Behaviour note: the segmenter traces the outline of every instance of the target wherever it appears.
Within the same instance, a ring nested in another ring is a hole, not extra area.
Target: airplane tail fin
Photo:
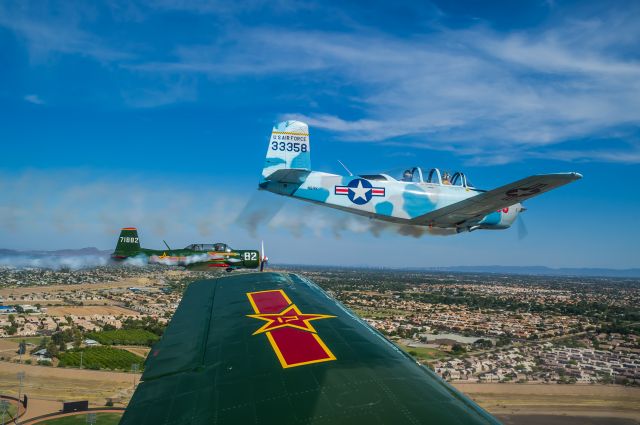
[[[265,179],[275,172],[281,169],[296,169],[311,170],[309,133],[307,124],[299,121],[285,121],[279,123],[273,127],[262,173],[262,177]]]
[[[117,259],[123,259],[137,254],[140,250],[140,246],[138,234],[137,229],[132,227],[128,227],[126,228],[122,228],[117,243],[116,248],[112,255],[112,258]]]

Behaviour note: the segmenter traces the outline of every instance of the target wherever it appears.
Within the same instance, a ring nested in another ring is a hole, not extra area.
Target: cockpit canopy
[[[403,182],[422,183],[456,186],[468,188],[475,188],[467,179],[464,173],[456,172],[452,175],[446,171],[441,171],[437,168],[428,169],[414,166],[413,167],[401,168],[395,169],[384,173],[372,175],[362,175],[361,177],[371,180],[394,180]]]
[[[217,243],[213,244],[191,244],[183,249],[189,250],[207,252],[211,251],[220,252],[231,252],[232,250],[227,244],[223,243]]]

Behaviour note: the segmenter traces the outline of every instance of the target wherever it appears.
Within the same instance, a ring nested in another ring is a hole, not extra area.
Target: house
[[[46,349],[41,349],[31,354],[33,355],[31,356],[35,356],[37,361],[40,362],[40,361],[51,362],[52,360],[51,356],[50,355]]]
[[[13,307],[12,306],[8,306],[0,305],[0,314],[12,314],[16,313],[16,309]]]

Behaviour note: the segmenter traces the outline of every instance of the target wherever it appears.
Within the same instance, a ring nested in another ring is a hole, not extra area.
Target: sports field
[[[448,354],[442,351],[433,348],[423,347],[413,347],[405,345],[400,343],[395,343],[405,351],[414,357],[420,360],[433,360],[447,356]]]
[[[43,422],[38,422],[39,425],[87,425],[87,414],[79,414],[55,419],[48,420]],[[117,425],[119,422],[122,415],[119,413],[96,413],[96,425]]]

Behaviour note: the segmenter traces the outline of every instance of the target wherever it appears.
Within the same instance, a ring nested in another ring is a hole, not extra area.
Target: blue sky
[[[49,249],[88,246],[110,249],[121,226],[139,226],[144,245],[159,247],[163,238],[178,246],[197,241],[223,240],[240,248],[266,239],[272,261],[289,263],[424,266],[492,264],[603,267],[640,267],[638,253],[640,198],[636,182],[640,176],[640,7],[637,2],[449,2],[317,2],[269,1],[225,2],[194,0],[113,1],[96,2],[3,1],[0,10],[0,247]],[[339,158],[355,172],[377,171],[410,164],[465,171],[475,184],[488,189],[537,172],[579,171],[585,179],[528,202],[525,217],[529,235],[521,241],[515,229],[499,232],[477,232],[452,237],[404,236],[361,219],[255,191],[271,126],[280,119],[302,119],[310,124],[314,169],[340,173]],[[278,214],[253,232],[235,219],[249,199]]]

